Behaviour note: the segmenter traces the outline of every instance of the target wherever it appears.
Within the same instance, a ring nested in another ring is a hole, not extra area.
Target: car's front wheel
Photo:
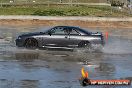
[[[28,39],[26,39],[25,44],[26,49],[27,48],[34,49],[38,48],[38,43],[36,39],[30,38]]]

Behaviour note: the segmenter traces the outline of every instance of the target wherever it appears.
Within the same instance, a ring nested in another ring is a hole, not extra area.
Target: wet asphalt
[[[0,27],[0,88],[82,88],[82,87],[78,81],[81,76],[81,72],[80,71],[83,66],[87,72],[88,71],[90,80],[91,79],[128,79],[132,80],[132,37],[131,35],[132,31],[129,29],[110,29],[109,32],[109,37],[107,41],[106,39],[106,44],[104,47],[100,48],[96,48],[91,50],[83,49],[75,49],[74,51],[60,50],[51,50],[46,49],[40,50],[38,49],[34,50],[22,48],[17,48],[14,41],[17,36],[23,32],[40,31],[41,31],[47,28],[45,27]],[[89,88],[132,88],[132,86],[131,85],[127,86],[108,86],[104,85],[106,86],[89,86]],[[93,29],[93,31],[100,31],[104,32],[106,31],[98,28],[97,29]]]

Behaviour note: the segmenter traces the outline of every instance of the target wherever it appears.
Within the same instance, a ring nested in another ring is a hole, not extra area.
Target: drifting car
[[[33,48],[43,48],[41,47],[48,48],[59,48],[70,49],[84,47],[88,47],[92,44],[99,44],[104,45],[104,41],[103,34],[100,32],[93,33],[79,27],[69,26],[56,26],[54,27],[49,29],[45,31],[39,32],[30,33],[24,34],[19,35],[17,39],[16,40],[16,46],[20,47]]]

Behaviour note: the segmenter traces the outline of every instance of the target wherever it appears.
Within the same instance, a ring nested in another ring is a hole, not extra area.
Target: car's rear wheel
[[[91,43],[88,41],[82,41],[77,45],[79,46],[72,51],[76,51],[79,52],[77,51],[81,52],[80,51],[84,52],[88,50],[88,51],[91,50],[92,46],[91,48]]]
[[[27,48],[34,49],[38,48],[38,43],[36,39],[30,38],[28,39],[26,39],[25,44],[26,49]]]
[[[88,41],[83,41],[78,44],[78,48],[90,48],[91,47],[91,43]]]

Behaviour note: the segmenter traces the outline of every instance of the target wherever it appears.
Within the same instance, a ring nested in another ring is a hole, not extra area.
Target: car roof
[[[87,34],[91,33],[85,30],[80,28],[81,27],[73,26],[56,26],[54,27],[58,27],[69,28],[76,28],[80,31],[86,34]]]
[[[76,26],[56,26],[54,27],[58,27],[69,28],[80,28]]]

